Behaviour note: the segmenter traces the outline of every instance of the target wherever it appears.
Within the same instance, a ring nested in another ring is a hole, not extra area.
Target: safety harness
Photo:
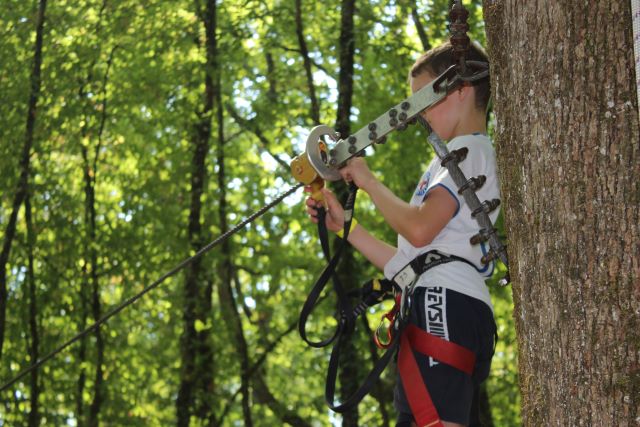
[[[441,426],[442,424],[424,383],[414,353],[418,352],[472,376],[475,364],[475,354],[466,348],[431,334],[408,322],[413,287],[420,276],[429,269],[448,262],[464,262],[476,267],[471,261],[433,250],[418,256],[397,273],[394,279],[369,282],[369,291],[355,308],[349,302],[349,294],[339,281],[335,271],[348,239],[358,187],[351,184],[345,205],[344,235],[334,255],[330,256],[324,209],[318,209],[318,231],[323,251],[328,263],[311,290],[300,313],[299,330],[302,339],[313,347],[324,347],[333,343],[326,379],[325,398],[330,409],[341,413],[357,404],[369,392],[396,352],[398,368],[404,390],[415,420],[419,426]],[[480,202],[475,192],[484,184],[486,177],[480,176],[467,179],[457,165],[466,158],[468,150],[464,148],[450,152],[438,136],[420,116],[421,112],[433,106],[462,84],[488,78],[488,64],[464,60],[470,41],[466,34],[468,13],[458,0],[450,11],[451,39],[457,64],[453,65],[430,83],[352,135],[344,139],[329,127],[321,125],[314,128],[307,139],[306,152],[294,159],[291,164],[294,177],[311,188],[313,199],[322,200],[321,191],[325,180],[335,181],[342,178],[338,171],[352,157],[362,154],[365,148],[374,143],[384,143],[387,134],[395,130],[405,130],[409,124],[420,122],[430,133],[428,140],[441,162],[449,173],[480,227],[480,231],[469,240],[472,245],[488,242],[490,248],[480,261],[485,265],[499,258],[508,269],[506,249],[500,240],[488,214],[499,206],[499,199]],[[375,343],[385,350],[356,392],[335,404],[335,391],[341,346],[355,326],[355,320],[371,306],[381,301],[393,291],[395,300],[393,309],[385,314],[374,336]],[[320,341],[311,341],[307,336],[306,323],[319,301],[324,288],[331,278],[338,299],[337,310],[338,325],[332,336]],[[509,284],[508,272],[499,284]],[[385,334],[383,325],[389,324]]]
[[[329,257],[329,244],[323,218],[319,218],[318,227],[324,253],[330,260],[311,290],[300,314],[299,331],[303,340],[313,347],[324,347],[334,342],[328,366],[325,390],[325,399],[331,410],[338,412],[344,412],[360,402],[371,389],[397,351],[397,364],[403,388],[416,422],[421,426],[437,426],[442,424],[423,381],[414,353],[418,352],[471,375],[475,365],[475,354],[468,349],[427,332],[408,322],[413,287],[419,277],[429,269],[449,262],[462,262],[473,265],[466,259],[432,250],[417,257],[399,271],[391,281],[385,279],[372,281],[370,290],[354,309],[348,301],[349,296],[335,274],[335,269],[346,244],[350,220],[345,221],[344,237],[333,257]],[[392,291],[395,295],[395,303],[392,309],[384,315],[374,337],[377,347],[386,350],[354,394],[345,399],[339,404],[335,404],[335,391],[342,344],[354,327],[356,318],[365,312],[367,308],[383,300]],[[309,340],[306,331],[307,319],[316,306],[324,288],[331,278],[338,298],[339,321],[335,332],[330,338],[316,342]],[[345,207],[352,211],[357,189],[352,186]],[[383,328],[385,321],[389,324],[385,332]],[[381,336],[384,332],[386,340]]]

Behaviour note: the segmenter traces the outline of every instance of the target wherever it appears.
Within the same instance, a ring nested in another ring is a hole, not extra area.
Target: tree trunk
[[[370,393],[373,398],[377,401],[379,406],[378,410],[382,419],[380,426],[383,427],[388,427],[395,417],[389,413],[388,407],[390,402],[390,399],[393,395],[393,388],[391,383],[384,382],[381,380],[377,381]],[[361,321],[365,335],[368,339],[368,349],[371,356],[371,364],[376,363],[379,359],[378,348],[372,338],[375,332],[369,327],[368,319],[363,316]]]
[[[343,137],[347,137],[351,131],[350,117],[352,104],[353,90],[353,81],[355,46],[355,31],[354,26],[355,0],[341,0],[341,30],[339,40],[339,60],[340,68],[338,80],[338,105],[335,129]],[[341,396],[345,398],[351,395],[357,390],[361,377],[360,372],[363,358],[356,347],[355,337],[344,336],[344,347],[341,352],[342,360],[339,375]],[[352,248],[348,247],[343,253],[342,261],[337,269],[337,273],[347,290],[359,287],[357,269],[353,268],[355,261]],[[354,407],[343,413],[343,427],[357,427],[359,423],[358,407]],[[344,200],[347,192],[345,185],[340,184],[335,188],[339,199]]]
[[[241,317],[238,312],[232,288],[233,272],[233,267],[231,259],[232,248],[228,239],[222,242],[219,253],[218,278],[218,294],[221,311],[227,327],[233,334],[235,348],[240,357],[240,375],[242,400],[243,426],[253,427],[251,412],[249,374],[250,363],[248,347],[244,334]],[[217,175],[218,193],[218,217],[221,233],[228,231],[227,210],[226,175],[224,147],[225,143],[224,122],[224,113],[221,92],[221,74],[218,68],[216,82],[217,118],[218,126],[217,161],[218,171]]]
[[[411,5],[411,16],[415,27],[423,48],[424,53],[425,52],[431,49],[431,45],[428,38],[426,31],[424,27],[419,13],[417,9],[417,2],[414,1]]]
[[[83,145],[83,154],[85,162],[85,215],[87,231],[86,241],[88,253],[84,254],[89,258],[84,262],[88,264],[89,281],[91,288],[91,310],[95,323],[101,318],[101,311],[100,288],[97,274],[98,262],[96,235],[95,179],[95,172],[89,165],[86,150],[88,149]],[[99,414],[103,399],[103,385],[104,375],[103,371],[105,346],[101,328],[99,327],[95,329],[94,335],[96,340],[96,361],[94,377],[93,398],[89,409],[88,424],[90,427],[99,426]]]
[[[83,159],[85,190],[85,221],[86,233],[85,240],[86,244],[85,253],[88,275],[91,291],[91,310],[95,322],[99,321],[102,315],[100,286],[98,272],[99,268],[98,243],[97,235],[95,190],[97,179],[97,169],[99,161],[104,129],[107,117],[107,86],[115,48],[110,53],[102,83],[102,100],[100,109],[101,113],[96,137],[97,141],[93,150],[93,156],[89,157],[88,146],[82,144],[81,150]],[[94,378],[94,388],[93,399],[89,408],[88,425],[92,427],[99,425],[99,415],[104,398],[104,373],[103,369],[105,358],[105,344],[101,328],[96,328],[94,333],[96,340],[96,362]],[[88,133],[86,127],[83,132],[85,137]],[[85,123],[89,123],[89,118],[85,117]],[[105,3],[103,3],[102,13]]]
[[[84,106],[84,117],[81,133],[80,148],[83,159],[83,171],[85,206],[84,219],[85,223],[84,254],[85,261],[82,266],[82,280],[79,291],[80,303],[80,319],[79,330],[84,331],[89,313],[89,299],[88,290],[92,291],[92,304],[95,319],[96,311],[100,315],[100,301],[98,296],[96,302],[96,295],[98,291],[96,239],[95,220],[95,183],[102,135],[106,118],[106,86],[115,48],[111,52],[103,80],[101,118],[98,133],[98,144],[94,151],[93,158],[89,158],[89,147],[84,145],[84,141],[88,140],[90,132],[89,126],[92,107],[87,88],[93,83],[93,72],[101,53],[101,45],[97,45],[95,55],[89,63],[87,70],[87,75],[78,92],[80,101]],[[84,365],[86,361],[87,345],[87,340],[84,336],[80,341],[78,356],[79,371],[77,384],[76,409],[76,418],[80,426],[84,421],[84,401],[83,396],[86,383],[86,373]],[[89,425],[97,422],[97,415],[101,400],[101,387],[95,389],[94,399],[90,408]],[[99,12],[95,31],[98,40],[101,40],[101,31],[104,13],[107,6],[107,0],[103,0]],[[98,383],[102,385],[102,363],[96,367],[95,377]],[[96,329],[96,336],[101,338],[97,340],[100,344],[99,354],[103,353],[104,347],[100,331]],[[102,359],[103,355],[97,358]]]
[[[303,62],[311,104],[310,114],[313,121],[314,125],[320,124],[320,106],[315,92],[315,88],[308,49],[304,35],[302,17],[302,10],[301,0],[295,0],[295,13],[296,33],[300,52],[303,58]]]
[[[37,289],[35,281],[34,261],[35,235],[33,227],[32,214],[32,208],[29,193],[25,198],[25,216],[27,231],[28,267],[27,277],[29,292],[29,316],[30,338],[29,354],[32,365],[37,362],[39,358],[39,335],[37,317],[38,317],[37,296]],[[30,381],[30,387],[31,391],[30,400],[30,409],[28,421],[29,427],[36,427],[40,425],[39,402],[40,389],[38,379],[38,370],[36,369],[31,372]]]
[[[293,410],[289,409],[288,405],[284,404],[276,399],[268,388],[263,376],[258,374],[255,378],[255,393],[260,402],[265,403],[282,422],[296,427],[311,427],[311,423],[300,416]]]
[[[350,132],[350,118],[353,94],[353,79],[355,47],[355,31],[354,26],[355,0],[341,0],[341,30],[339,40],[339,62],[340,68],[338,80],[338,102],[336,125],[336,130],[345,138]]]
[[[8,296],[7,287],[7,266],[16,229],[18,213],[28,192],[29,184],[31,150],[33,145],[37,106],[41,84],[41,71],[43,42],[45,15],[47,0],[39,0],[36,35],[34,50],[34,62],[30,80],[31,88],[28,106],[25,137],[20,163],[20,174],[12,206],[12,210],[5,230],[2,250],[0,254],[0,359],[2,354],[5,332],[7,300]]]
[[[202,264],[202,259],[197,259],[187,267],[184,294],[184,309],[183,313],[184,329],[181,341],[182,365],[181,382],[176,403],[177,413],[177,423],[178,427],[189,426],[193,405],[196,405],[197,415],[203,419],[214,418],[210,398],[214,388],[214,357],[209,328],[196,331],[196,321],[206,326],[209,322],[211,310],[212,284],[206,277],[206,271]],[[202,213],[202,197],[205,193],[207,176],[206,158],[209,150],[216,93],[215,75],[218,71],[216,30],[217,18],[217,5],[215,0],[206,2],[205,8],[196,0],[196,8],[200,19],[205,28],[205,38],[204,42],[207,60],[204,70],[205,79],[202,108],[198,113],[199,120],[195,125],[192,141],[193,152],[191,170],[191,199],[188,226],[189,243],[193,252],[199,250],[206,242],[201,219]]]
[[[525,425],[582,425],[623,426],[636,425],[640,415],[640,302],[639,229],[640,135],[634,71],[630,1],[588,2],[573,0],[547,3],[486,0],[484,9],[491,59],[497,129],[496,141],[505,210],[520,356],[520,384],[523,400],[522,417]]]

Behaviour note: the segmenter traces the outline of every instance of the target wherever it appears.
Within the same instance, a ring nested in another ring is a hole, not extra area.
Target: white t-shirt
[[[492,308],[489,292],[484,280],[493,273],[494,262],[484,266],[479,259],[489,250],[487,242],[471,246],[470,238],[479,232],[480,227],[475,219],[471,217],[471,211],[462,195],[458,194],[456,186],[447,169],[440,164],[440,159],[436,156],[431,162],[415,190],[410,205],[420,206],[428,194],[433,188],[440,186],[448,190],[458,203],[458,208],[454,216],[429,245],[417,248],[413,246],[402,236],[398,235],[397,252],[384,267],[384,274],[390,280],[414,258],[431,250],[435,250],[464,258],[474,264],[476,268],[464,262],[451,262],[434,267],[425,272],[418,280],[414,286],[439,286],[459,292],[481,300]],[[495,151],[488,137],[480,134],[457,136],[447,144],[449,152],[466,146],[469,151],[466,158],[458,165],[467,179],[481,175],[486,175],[486,182],[476,193],[481,202],[500,197],[496,168]],[[492,222],[496,221],[498,214],[498,208],[490,214]]]

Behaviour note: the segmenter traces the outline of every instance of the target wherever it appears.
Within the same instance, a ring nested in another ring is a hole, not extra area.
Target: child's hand
[[[321,190],[326,203],[326,225],[328,230],[335,232],[342,230],[344,225],[344,210],[334,194],[328,189],[325,188]],[[308,215],[313,223],[318,223],[318,209],[325,209],[325,205],[321,202],[319,202],[309,197],[306,201]]]
[[[361,157],[355,157],[348,161],[346,166],[339,170],[342,177],[348,182],[352,181],[361,189],[367,192],[367,187],[377,179],[375,177],[368,167],[365,160]]]

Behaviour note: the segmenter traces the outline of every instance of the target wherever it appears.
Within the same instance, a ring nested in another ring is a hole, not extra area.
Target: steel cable
[[[88,327],[48,354],[34,363],[28,368],[9,381],[3,384],[0,388],[0,392],[4,391],[31,372],[35,370],[64,350],[96,329],[127,307],[134,303],[146,294],[157,287],[163,282],[202,256],[216,246],[229,238],[245,226],[258,218],[299,189],[304,184],[298,184],[279,196],[271,202],[249,216],[234,227],[221,235],[213,241],[203,247],[194,255],[184,260],[141,291],[113,308],[105,315]]]

